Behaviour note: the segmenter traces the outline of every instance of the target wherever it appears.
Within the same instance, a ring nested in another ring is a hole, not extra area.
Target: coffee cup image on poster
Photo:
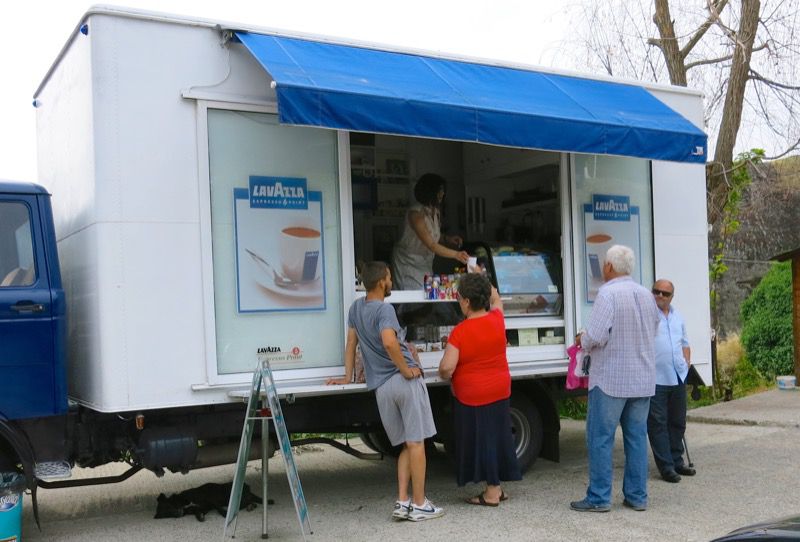
[[[320,192],[303,192],[307,197],[306,208],[288,208],[277,205],[268,207],[253,205],[252,193],[245,189],[234,189],[238,312],[294,311],[299,310],[325,310],[324,252],[323,247],[322,204]]]
[[[291,281],[298,283],[305,283],[316,280],[319,275],[319,265],[321,249],[321,233],[319,225],[308,220],[308,215],[293,218],[285,227],[280,228],[279,258],[282,274]]]
[[[594,301],[600,286],[604,283],[603,270],[608,249],[615,245],[625,245],[634,250],[636,260],[633,278],[640,283],[640,261],[641,263],[639,207],[630,205],[629,198],[625,196],[604,195],[594,194],[592,204],[584,204],[584,229],[583,233],[586,299],[590,303]]]

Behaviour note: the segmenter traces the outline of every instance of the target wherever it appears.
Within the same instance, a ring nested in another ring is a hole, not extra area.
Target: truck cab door
[[[48,273],[42,221],[37,196],[24,194],[0,194],[0,415],[12,420],[56,414],[58,410],[54,369],[55,363],[55,326],[52,309],[53,303]]]

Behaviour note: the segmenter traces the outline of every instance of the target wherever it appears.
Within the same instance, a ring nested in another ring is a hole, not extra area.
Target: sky
[[[457,54],[550,66],[563,39],[567,23],[561,2],[534,0],[407,0],[401,2],[342,0],[244,1],[240,0],[126,0],[115,5],[251,25],[306,32]],[[95,3],[77,0],[43,0],[33,3],[16,0],[3,0],[0,4],[0,20],[4,21],[0,61],[0,179],[37,182],[36,157],[35,109],[31,106],[33,93],[84,13]]]

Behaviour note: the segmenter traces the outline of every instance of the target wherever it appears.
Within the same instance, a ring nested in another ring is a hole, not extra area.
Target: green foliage
[[[716,308],[719,295],[717,288],[717,282],[722,278],[729,268],[723,261],[724,242],[718,242],[716,248],[717,252],[712,256],[709,273],[711,285],[711,289],[710,293],[711,299],[711,306],[712,310]]]
[[[712,386],[699,386],[700,396],[697,400],[688,397],[688,409],[710,405],[722,400],[737,399],[769,388],[771,384],[744,356],[737,361],[731,372],[730,377],[725,383],[726,390],[721,395],[717,394]]]
[[[784,262],[773,266],[741,306],[742,334],[741,338],[747,357],[759,372],[771,380],[777,375],[793,374],[792,298],[791,273],[790,262]]]
[[[328,438],[341,440],[354,436],[346,433],[291,433],[290,436],[290,441],[313,438]]]
[[[691,387],[687,388],[687,408],[691,409],[714,404],[719,401],[712,386],[699,386],[700,394],[700,398],[696,400],[692,399],[690,393]]]
[[[564,418],[578,420],[585,420],[587,412],[588,404],[585,397],[567,397],[559,400],[559,417]]]
[[[761,391],[770,386],[770,381],[765,378],[753,365],[747,357],[742,357],[736,365],[732,382],[733,388],[733,398],[738,398],[743,397],[755,392]]]
[[[749,166],[761,164],[766,152],[762,149],[752,149],[737,156],[727,177],[728,189],[726,200],[721,215],[720,233],[714,247],[709,268],[709,274],[711,285],[711,307],[713,311],[716,307],[718,298],[717,284],[727,271],[728,267],[723,261],[726,245],[731,236],[740,228],[739,214],[742,197],[745,190],[751,182]]]

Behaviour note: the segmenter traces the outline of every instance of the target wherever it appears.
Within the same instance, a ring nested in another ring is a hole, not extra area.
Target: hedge
[[[747,357],[754,367],[766,377],[771,379],[778,375],[794,374],[792,319],[792,282],[791,261],[778,264],[774,264],[741,306],[740,314],[742,323],[742,333],[741,338]]]

